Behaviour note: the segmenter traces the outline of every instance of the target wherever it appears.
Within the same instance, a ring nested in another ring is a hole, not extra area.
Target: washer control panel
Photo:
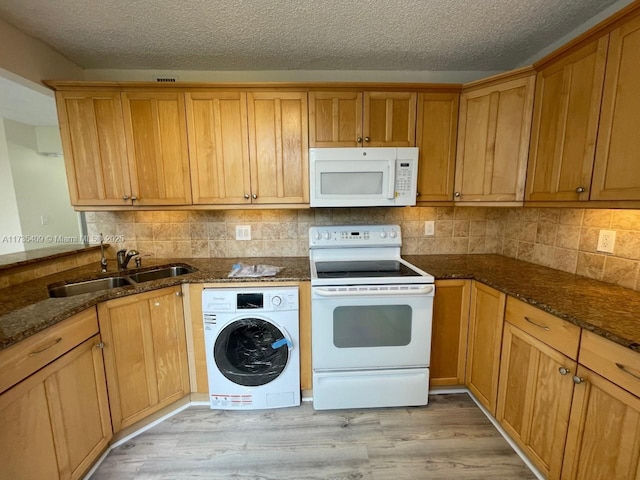
[[[220,288],[204,289],[202,296],[202,305],[204,314],[211,313],[215,314],[229,312],[267,312],[278,311],[297,310],[299,305],[298,294],[298,287],[287,287],[285,288],[275,287],[273,288],[264,288],[256,289],[248,288],[232,289]]]

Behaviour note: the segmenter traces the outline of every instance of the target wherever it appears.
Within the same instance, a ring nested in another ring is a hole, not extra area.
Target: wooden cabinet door
[[[634,480],[640,478],[640,399],[615,385],[584,367],[579,366],[577,374],[582,383],[575,385],[562,473],[562,480]]]
[[[560,479],[563,456],[574,384],[572,378],[576,370],[577,363],[512,324],[505,322],[500,371],[500,377],[496,418],[514,441],[521,447],[528,457],[548,479]]]
[[[362,146],[363,129],[362,120],[363,96],[362,92],[313,92],[309,93],[309,147],[357,147]]]
[[[410,92],[364,92],[364,112],[363,120],[364,138],[363,147],[415,147],[416,123],[416,110],[417,94]]]
[[[72,205],[111,206],[131,205],[131,189],[121,100],[119,91],[98,91],[85,90],[74,92],[56,92],[56,99],[70,197]]]
[[[467,360],[465,384],[478,400],[495,417],[496,406],[502,332],[506,298],[505,294],[478,282],[472,281]]]
[[[523,201],[533,105],[535,76],[531,76],[513,80],[463,93],[460,99],[460,106],[455,183],[455,201]]]
[[[102,303],[98,307],[99,321],[104,343],[105,367],[114,433],[190,393],[186,349],[186,341],[180,287],[172,287]]]
[[[309,203],[308,162],[308,129],[307,92],[290,92],[274,91],[272,92],[251,92],[247,94],[249,120],[249,155],[251,167],[251,187],[252,202],[264,204],[295,203]]]
[[[45,383],[54,435],[59,470],[62,478],[80,479],[107,447],[112,435],[112,431],[102,351],[96,346],[100,344],[100,336],[96,335],[56,361],[56,371],[46,378]]]
[[[0,417],[1,421],[0,436],[0,476],[3,480],[26,479],[57,479],[62,478],[58,471],[55,447],[43,375],[34,374],[0,396]]]
[[[640,17],[637,17],[611,32],[610,36],[603,96],[590,200],[640,200],[640,136],[638,132],[640,125]]]
[[[418,96],[416,145],[419,149],[418,177],[417,188],[417,201],[453,201],[453,192],[456,149],[456,137],[458,120],[459,94],[455,93],[420,93]]]
[[[530,201],[565,201],[588,200],[593,165],[607,50],[608,37],[602,37],[543,69],[537,74],[536,95],[528,172],[526,199]]]
[[[182,205],[191,203],[191,194],[184,97],[184,93],[150,92],[122,92],[125,131],[130,167],[133,201],[133,205]]]
[[[469,312],[470,290],[471,280],[437,280],[436,285],[436,292],[434,300],[433,313],[430,373],[430,383],[431,387],[438,386],[464,385],[465,380],[465,373]]]
[[[248,142],[246,92],[194,92],[186,94],[186,104],[193,204],[251,204],[251,193]]]
[[[100,341],[100,335],[95,335],[52,363],[24,380],[0,396],[0,416],[2,423],[0,430],[0,479],[80,479],[107,447],[112,434],[101,350],[95,347]]]

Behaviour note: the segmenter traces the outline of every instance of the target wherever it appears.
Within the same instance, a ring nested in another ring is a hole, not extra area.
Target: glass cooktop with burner
[[[395,260],[365,260],[361,261],[320,261],[315,263],[318,278],[360,278],[383,277],[410,277],[421,276],[420,273]]]

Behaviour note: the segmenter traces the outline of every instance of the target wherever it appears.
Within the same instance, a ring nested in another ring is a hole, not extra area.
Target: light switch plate
[[[597,247],[597,251],[602,252],[609,253],[613,253],[615,244],[616,235],[616,231],[608,230],[600,230],[599,235]]]
[[[251,226],[249,225],[237,225],[236,228],[236,240],[251,240]]]

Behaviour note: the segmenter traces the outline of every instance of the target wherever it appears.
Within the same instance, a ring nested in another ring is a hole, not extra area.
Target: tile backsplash
[[[115,240],[112,247],[133,249],[158,257],[199,257],[306,256],[308,252],[308,228],[313,225],[364,224],[400,224],[403,236],[403,254],[496,253],[640,290],[640,210],[612,210],[463,207],[409,207],[405,208],[348,208],[289,210],[150,211],[130,212],[87,212],[88,235],[102,234]],[[614,254],[603,254],[595,252],[599,229],[615,230],[617,234]],[[235,240],[236,228],[239,224],[251,226],[251,240]],[[424,236],[424,222],[430,220],[435,222],[435,236]]]

